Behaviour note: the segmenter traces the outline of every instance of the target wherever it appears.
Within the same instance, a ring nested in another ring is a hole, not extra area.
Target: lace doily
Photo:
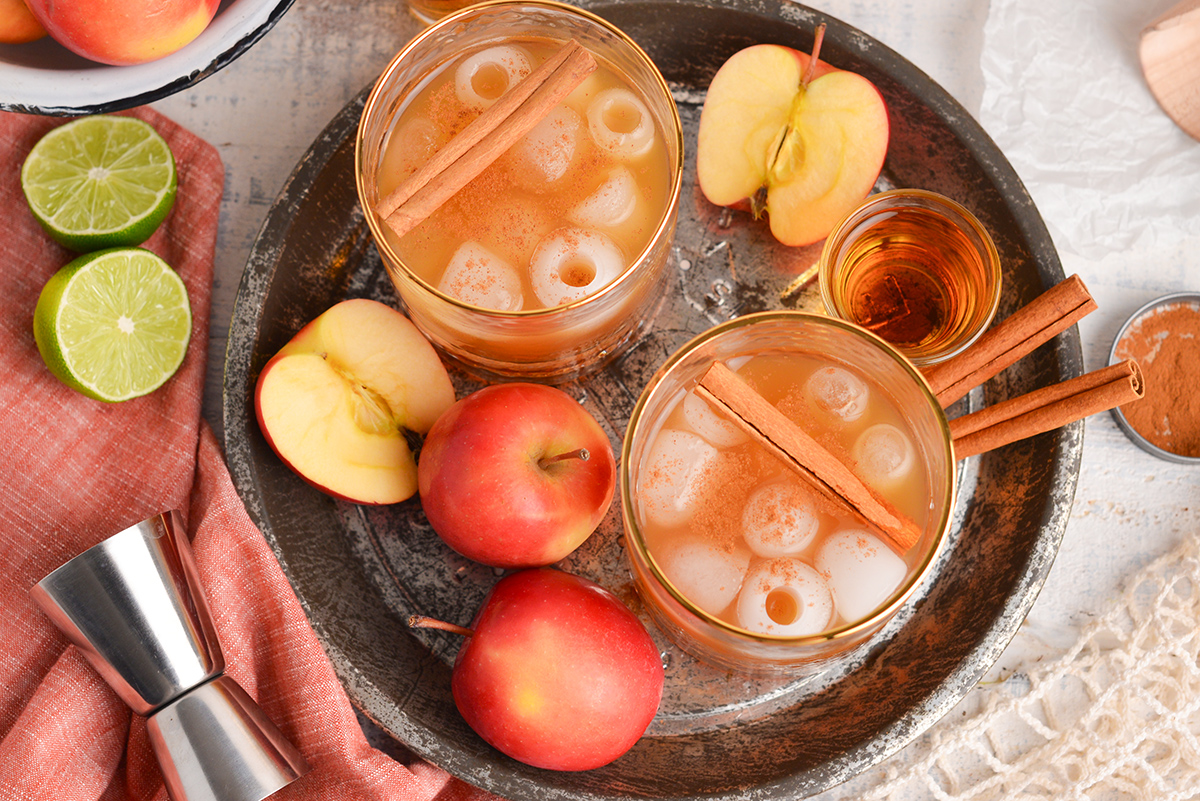
[[[1000,801],[1045,799],[1091,801],[1176,801],[1200,797],[1200,539],[1194,536],[1135,576],[1114,605],[1082,631],[1075,645],[1053,661],[1042,662],[995,685],[975,689],[938,725],[887,762],[837,788],[836,795],[874,801]]]

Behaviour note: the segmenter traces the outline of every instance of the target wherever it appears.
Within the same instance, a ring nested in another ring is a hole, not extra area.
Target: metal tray
[[[761,681],[715,671],[679,652],[660,637],[668,683],[658,718],[633,750],[606,768],[562,774],[524,766],[490,749],[461,721],[450,695],[450,668],[458,643],[453,635],[407,630],[405,618],[416,611],[466,625],[498,575],[451,553],[430,530],[416,500],[380,509],[340,503],[308,487],[278,460],[257,429],[251,399],[261,366],[303,325],[339,299],[361,295],[399,304],[375,252],[353,190],[353,139],[366,90],[334,119],[312,146],[275,202],[249,259],[235,306],[225,368],[224,414],[226,456],[238,491],[281,563],[354,704],[396,740],[460,778],[510,799],[791,799],[815,794],[887,758],[946,714],[997,659],[1031,607],[1057,552],[1074,495],[1082,446],[1081,423],[960,463],[960,491],[951,534],[930,581],[886,628],[878,644],[800,680]],[[897,54],[843,23],[801,6],[703,0],[609,0],[585,5],[623,28],[649,52],[675,90],[691,149],[704,91],[717,68],[732,52],[756,42],[772,42],[809,50],[817,23],[829,24],[822,55],[834,65],[860,72],[878,85],[890,108],[893,134],[881,186],[918,186],[950,195],[973,210],[993,234],[1003,259],[1005,284],[998,320],[1064,277],[1045,225],[1010,165],[974,120],[936,84]],[[795,276],[815,262],[818,246],[796,249],[774,245],[763,224],[710,206],[694,188],[694,161],[688,160],[669,293],[648,336],[597,375],[565,385],[603,424],[617,447],[642,384],[667,355],[696,333],[733,316],[769,308],[817,308],[816,288],[786,291]],[[1073,328],[961,401],[965,408],[988,403],[1082,373],[1079,337]],[[562,565],[610,587],[638,609],[623,558],[618,509],[614,508],[596,534]],[[479,384],[455,371],[460,396]]]

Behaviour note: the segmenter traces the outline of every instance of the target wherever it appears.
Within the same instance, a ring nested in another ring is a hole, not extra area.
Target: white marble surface
[[[240,60],[192,88],[154,105],[214,144],[227,165],[219,233],[205,415],[220,434],[220,386],[229,318],[243,267],[268,208],[294,166],[326,123],[383,68],[390,57],[419,29],[400,0],[298,0],[282,21]],[[1062,550],[1024,631],[999,665],[1001,675],[1072,641],[1078,627],[1100,611],[1126,576],[1196,531],[1200,510],[1200,469],[1167,464],[1141,452],[1125,438],[1107,414],[1088,420],[1080,484]],[[990,9],[988,0],[826,0],[812,4],[884,42],[931,76],[971,112],[979,117],[986,84],[981,62]],[[1166,254],[1138,251],[1096,258],[1067,253],[1063,260],[1068,273],[1079,272],[1098,299],[1101,308],[1081,324],[1088,370],[1102,365],[1120,322],[1146,299],[1171,291],[1200,288],[1200,263],[1182,246]],[[1124,54],[1112,67],[1129,79],[1138,27],[1172,4],[1167,0],[1124,6],[1112,1],[1090,5],[1092,18],[1072,45],[1084,50],[1104,44]],[[1007,10],[1035,0],[992,0]],[[1087,75],[1078,80],[1103,81],[1105,75]],[[1007,131],[988,129],[999,142]],[[1042,211],[1054,231],[1060,223]],[[1022,163],[1013,164],[1024,178]]]

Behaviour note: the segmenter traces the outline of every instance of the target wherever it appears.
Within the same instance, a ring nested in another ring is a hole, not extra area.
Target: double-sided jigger
[[[167,511],[115,534],[56,569],[30,590],[33,598],[134,712],[147,717],[147,730],[173,801],[261,801],[310,769],[303,757],[236,682],[224,674],[225,664],[213,621],[179,514]]]

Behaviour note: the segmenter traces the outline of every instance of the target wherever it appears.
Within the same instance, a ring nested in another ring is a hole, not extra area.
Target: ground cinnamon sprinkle
[[[1133,358],[1139,362],[1145,379],[1145,397],[1120,409],[1131,427],[1157,447],[1182,456],[1200,457],[1200,393],[1196,393],[1195,382],[1200,372],[1200,308],[1186,302],[1162,307],[1147,314],[1130,326],[1116,348],[1118,358]]]

